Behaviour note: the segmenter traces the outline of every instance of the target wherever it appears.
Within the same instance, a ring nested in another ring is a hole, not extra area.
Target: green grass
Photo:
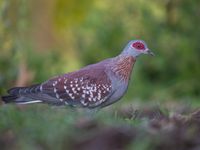
[[[33,105],[22,106],[10,105],[1,105],[0,110],[0,139],[1,149],[49,149],[94,149],[94,146],[99,149],[103,148],[108,149],[120,149],[153,150],[169,148],[174,149],[180,147],[187,149],[187,142],[199,138],[199,129],[200,121],[198,113],[192,114],[193,110],[190,108],[180,106],[181,110],[178,111],[161,108],[149,105],[145,107],[141,106],[136,109],[130,108],[131,106],[126,108],[121,107],[117,108],[111,107],[103,109],[96,113],[89,115],[82,110],[75,110],[68,108],[53,107],[46,105],[35,104]],[[200,146],[200,143],[189,143],[194,147]],[[179,143],[172,142],[177,138]],[[187,140],[187,136],[191,138]]]

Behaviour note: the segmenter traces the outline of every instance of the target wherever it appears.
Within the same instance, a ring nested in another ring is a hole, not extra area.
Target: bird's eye
[[[136,42],[132,44],[132,48],[133,47],[139,50],[144,50],[145,48],[144,44],[140,42]]]

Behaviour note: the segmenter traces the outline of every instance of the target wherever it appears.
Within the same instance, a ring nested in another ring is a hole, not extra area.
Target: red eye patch
[[[132,44],[132,48],[133,47],[139,50],[144,50],[145,49],[145,45],[143,43],[139,42],[135,42]]]

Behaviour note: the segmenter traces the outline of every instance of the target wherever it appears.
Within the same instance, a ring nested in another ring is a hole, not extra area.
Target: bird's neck
[[[134,57],[129,55],[124,55],[122,54],[114,58],[115,60],[114,59],[114,64],[111,68],[111,69],[114,73],[115,74],[121,78],[122,79],[126,81],[128,81],[130,78],[131,72],[132,74],[132,69],[136,61],[136,57],[135,59]]]
[[[134,56],[132,57],[136,58],[140,55],[142,54],[139,52],[139,51],[131,49],[130,45],[127,45],[121,53],[120,55],[125,55]]]

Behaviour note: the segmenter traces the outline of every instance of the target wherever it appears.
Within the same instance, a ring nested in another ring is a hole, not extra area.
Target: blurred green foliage
[[[106,1],[88,0],[81,1],[75,0],[54,0],[50,1],[46,0],[41,1],[37,0],[0,0],[0,88],[0,94],[5,94],[6,89],[16,85],[25,85],[44,81],[52,76],[72,71],[89,64],[94,63],[106,58],[118,55],[129,40],[136,39],[142,39],[146,41],[149,47],[156,53],[156,57],[152,58],[144,56],[139,59],[135,66],[130,84],[129,90],[125,98],[129,100],[135,99],[152,100],[159,100],[192,99],[197,100],[200,96],[200,69],[199,65],[200,51],[199,41],[200,37],[200,12],[199,8],[200,2],[197,0],[190,1],[186,0],[169,0],[165,1],[153,0],[126,0],[117,2],[113,0]],[[27,80],[21,82],[23,73],[28,75]],[[25,69],[20,73],[23,64],[25,64]]]
[[[128,41],[134,39],[143,39],[147,43],[149,47],[156,54],[156,58],[144,56],[139,58],[134,68],[129,88],[127,93],[123,100],[99,113],[89,119],[81,113],[67,109],[49,107],[48,105],[35,105],[23,106],[1,105],[0,110],[0,145],[2,149],[70,149],[69,146],[75,145],[83,149],[95,149],[89,146],[101,147],[122,144],[128,149],[135,149],[139,150],[152,149],[168,149],[177,148],[184,149],[185,147],[197,144],[194,148],[198,149],[199,133],[199,112],[186,115],[183,114],[191,109],[182,110],[185,104],[191,103],[193,107],[200,106],[199,100],[200,96],[200,69],[199,65],[200,51],[199,38],[200,40],[200,1],[198,0],[125,0],[121,1],[111,0],[34,0],[0,0],[0,95],[5,94],[7,89],[16,86],[23,86],[44,81],[53,76],[76,70],[86,65],[100,61],[109,57],[113,57],[119,54]],[[125,108],[122,112],[114,108],[116,105],[132,101],[136,107],[139,101],[149,107],[149,104],[162,103],[161,108],[165,106],[172,107],[172,110],[152,111],[144,110],[152,119],[148,120],[148,117],[140,118],[135,118],[136,113]],[[191,122],[186,123],[192,115],[195,116],[192,120],[198,123],[191,127],[184,128],[184,124],[191,125]],[[109,143],[113,138],[115,143],[109,144]],[[125,115],[119,116],[120,112]],[[166,111],[166,115],[161,113]],[[125,140],[130,139],[129,143]],[[176,102],[179,100],[183,102]],[[159,121],[155,122],[157,118]],[[117,126],[121,127],[116,129]]]

